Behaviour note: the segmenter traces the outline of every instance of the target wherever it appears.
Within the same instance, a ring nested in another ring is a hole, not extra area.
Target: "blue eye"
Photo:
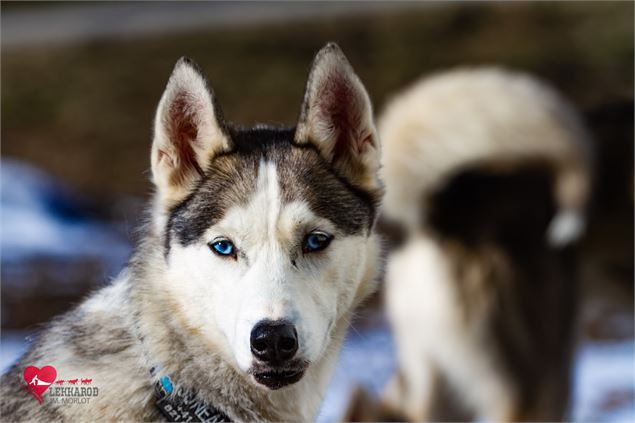
[[[210,247],[215,254],[222,256],[233,256],[235,253],[235,248],[232,242],[228,240],[221,240],[210,243]]]
[[[320,232],[312,232],[307,235],[304,240],[303,245],[303,252],[307,253],[320,251],[324,249],[331,243],[332,237]]]

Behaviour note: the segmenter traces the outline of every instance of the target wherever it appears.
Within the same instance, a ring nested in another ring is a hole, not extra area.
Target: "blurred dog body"
[[[589,137],[572,107],[547,86],[525,75],[492,68],[454,71],[424,80],[393,99],[378,123],[384,148],[383,169],[386,186],[384,213],[407,231],[405,243],[389,256],[386,275],[386,306],[397,344],[399,373],[386,390],[385,401],[388,409],[413,421],[466,420],[477,415],[495,421],[562,421],[567,410],[577,294],[574,241],[581,235],[591,182]]]
[[[373,227],[383,189],[378,179],[379,149],[368,95],[338,46],[329,43],[314,59],[297,128],[285,129],[263,126],[244,130],[225,123],[210,88],[196,66],[184,58],[177,63],[157,110],[152,151],[152,171],[156,192],[146,233],[129,265],[111,285],[98,291],[75,309],[55,320],[16,367],[1,378],[2,419],[61,421],[155,421],[163,418],[155,404],[155,385],[167,375],[175,391],[183,389],[222,414],[213,421],[309,421],[315,417],[353,310],[375,288],[379,246]],[[100,394],[84,405],[62,405],[45,396],[41,406],[20,386],[23,366],[54,365],[59,376],[89,378]]]

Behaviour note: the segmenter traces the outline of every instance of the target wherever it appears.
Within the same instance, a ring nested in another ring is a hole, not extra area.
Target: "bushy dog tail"
[[[488,67],[455,70],[423,79],[394,97],[385,108],[378,121],[380,138],[383,145],[383,176],[386,186],[384,212],[387,217],[401,224],[408,230],[418,230],[430,224],[431,200],[457,178],[476,169],[485,169],[490,175],[500,171],[504,174],[536,165],[548,169],[551,174],[550,189],[556,207],[543,233],[552,246],[563,246],[579,238],[585,229],[586,211],[592,183],[592,157],[590,136],[573,105],[545,83],[525,74]],[[481,178],[481,183],[499,183],[498,179]],[[527,181],[521,178],[518,182],[519,191]],[[469,210],[464,210],[465,218],[469,218]],[[475,207],[480,198],[473,198]]]

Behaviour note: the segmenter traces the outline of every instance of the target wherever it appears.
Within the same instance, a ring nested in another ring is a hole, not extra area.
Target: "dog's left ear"
[[[154,125],[154,135],[151,156],[153,180],[156,186],[160,204],[168,209],[185,198],[203,176],[206,167],[215,155],[231,150],[231,143],[218,106],[214,99],[213,94],[197,65],[187,58],[181,58],[176,64],[157,109]]]
[[[327,161],[331,162],[340,173],[355,185],[372,192],[381,188],[378,177],[380,147],[373,121],[371,101],[363,85],[339,47],[334,43],[329,43],[318,52],[314,60],[307,84],[304,100],[294,139],[297,144],[313,144]]]

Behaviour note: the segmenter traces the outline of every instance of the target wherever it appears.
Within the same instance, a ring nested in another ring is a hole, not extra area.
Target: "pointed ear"
[[[335,43],[329,43],[316,54],[308,80],[303,104],[295,135],[295,143],[300,144],[313,144],[327,161],[331,162],[337,170],[354,184],[371,192],[380,189],[377,173],[379,166],[380,147],[373,121],[371,101],[364,87],[341,50]]]
[[[230,149],[230,139],[225,128],[221,113],[214,100],[212,92],[195,64],[187,58],[181,58],[176,64],[157,109],[154,124],[154,136],[151,155],[152,173],[159,200],[164,207],[169,207],[184,199],[202,176],[207,165],[213,156]]]

